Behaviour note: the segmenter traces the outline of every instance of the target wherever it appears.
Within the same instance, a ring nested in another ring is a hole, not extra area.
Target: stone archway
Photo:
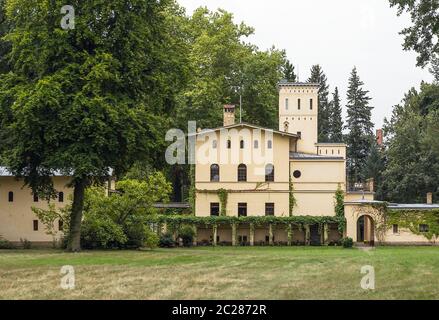
[[[375,223],[373,219],[370,215],[362,215],[358,218],[357,223],[357,242],[366,244],[374,246],[375,234]]]

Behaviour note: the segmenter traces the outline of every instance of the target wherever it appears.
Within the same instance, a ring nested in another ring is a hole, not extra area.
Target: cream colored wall
[[[371,201],[374,200],[374,193],[368,192],[348,192],[347,194],[346,192],[344,199],[345,203],[348,202],[363,200]],[[364,196],[364,200],[363,198]]]
[[[288,216],[289,212],[289,174],[288,170],[289,162],[290,141],[289,137],[276,134],[272,135],[273,143],[273,158],[267,162],[274,164],[274,182],[265,182],[265,163],[255,164],[251,156],[253,149],[253,140],[260,137],[255,137],[251,135],[250,141],[246,141],[244,150],[239,148],[240,132],[232,132],[231,140],[233,149],[226,149],[226,141],[220,143],[220,133],[216,132],[213,138],[218,141],[216,150],[211,148],[211,141],[208,143],[210,152],[216,153],[219,161],[221,152],[229,155],[229,161],[223,164],[219,162],[200,163],[199,158],[196,157],[195,175],[196,179],[195,188],[200,191],[205,190],[211,191],[211,193],[201,192],[196,192],[195,213],[198,216],[206,216],[210,215],[210,202],[220,202],[216,191],[222,188],[227,190],[242,191],[238,193],[230,192],[228,196],[227,215],[233,216],[237,214],[237,207],[239,202],[247,203],[247,209],[248,215],[265,215],[265,203],[270,202],[275,203],[275,215],[280,216]],[[219,163],[220,169],[220,182],[210,182],[210,167],[212,163]],[[247,182],[237,182],[237,171],[239,163],[243,163],[247,165]],[[208,141],[208,139],[201,141],[197,141],[196,148],[196,155],[203,145],[203,141]],[[266,140],[263,132],[259,144],[259,148],[265,148],[266,143],[261,142]],[[238,161],[232,163],[231,152],[237,152],[238,156]],[[244,157],[250,155],[248,159]]]
[[[344,144],[329,144],[319,143],[317,144],[316,145],[316,151],[318,155],[326,156],[331,157],[341,157],[346,158],[346,145]]]
[[[286,192],[251,192],[229,193],[228,196],[226,214],[228,216],[238,216],[238,203],[242,202],[247,204],[247,216],[265,216],[265,203],[275,203],[275,216],[289,216],[289,194],[287,190]],[[210,216],[210,203],[213,202],[220,203],[217,193],[212,193],[196,192],[196,216]]]
[[[318,142],[317,134],[318,116],[318,87],[302,86],[281,86],[279,90],[279,130],[284,132],[284,123],[288,121],[288,132],[293,133],[301,132],[301,138],[298,142],[298,152],[311,153],[315,154],[316,150],[315,143]],[[313,109],[310,111],[310,99],[313,99]],[[301,99],[301,107],[298,111],[298,99]],[[288,97],[288,108],[287,110],[285,101]]]
[[[393,232],[393,228],[389,228],[386,233],[385,238],[385,242],[387,242],[395,244],[414,243],[435,243],[436,239],[434,238],[430,240],[421,235],[417,235],[412,233],[410,230],[399,227],[398,233],[394,234]]]
[[[335,216],[334,205],[334,199],[335,193],[339,185],[344,191],[345,185],[345,161],[341,160],[293,160],[290,164],[291,179],[294,187],[294,194],[297,203],[293,211],[293,215]],[[301,172],[301,178],[294,178],[293,173],[296,169]]]
[[[33,220],[38,220],[31,208],[32,206],[40,208],[48,208],[47,202],[40,199],[37,203],[33,201],[33,196],[30,189],[23,186],[23,182],[12,177],[0,177],[0,235],[5,239],[12,241],[20,241],[20,238],[35,242],[51,242],[53,238],[45,233],[44,225],[39,221],[39,231],[33,231]],[[55,190],[64,192],[64,202],[60,202],[56,199],[52,201],[57,208],[61,207],[67,204],[73,189],[65,187],[69,180],[69,177],[53,177]],[[10,190],[14,193],[14,202],[8,202],[8,194]],[[58,225],[56,222],[55,230],[58,230]]]
[[[217,139],[217,149],[213,149],[211,139],[207,136],[197,139],[196,148],[196,169],[195,167],[196,188],[215,190],[220,186],[216,183],[210,183],[210,166],[215,163],[220,165],[220,184],[225,189],[237,187],[237,171],[238,165],[242,163],[247,165],[247,182],[252,182],[254,187],[256,182],[265,182],[265,164],[272,163],[275,169],[275,182],[289,182],[288,171],[290,144],[289,137],[276,134],[272,136],[273,146],[272,150],[266,148],[266,138],[263,132],[260,137],[254,136],[252,130],[249,131],[251,135],[249,140],[245,140],[245,149],[240,149],[240,130],[236,131],[230,131],[231,145],[231,149],[226,149],[226,139],[222,142],[219,131],[215,132],[214,139]],[[202,153],[208,155],[206,163],[202,163],[200,147],[203,147],[205,141],[207,141],[207,151]],[[272,151],[272,157],[267,156],[267,161],[263,163],[263,159],[257,164],[258,158],[257,154],[261,149],[261,156],[265,155]],[[259,148],[255,150],[253,147],[253,140],[259,139]],[[242,181],[238,183],[244,186]],[[210,159],[210,154],[214,155]],[[237,156],[233,157],[234,152]],[[223,159],[226,160],[221,163]]]

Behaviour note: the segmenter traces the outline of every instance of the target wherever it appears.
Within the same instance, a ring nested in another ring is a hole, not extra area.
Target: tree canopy
[[[438,58],[439,52],[439,0],[389,0],[391,7],[396,7],[398,10],[398,15],[400,15],[404,12],[408,12],[411,17],[412,25],[403,29],[400,33],[405,36],[404,40],[403,47],[406,50],[415,50],[418,54],[417,61],[417,65],[423,67],[434,58]]]
[[[1,136],[3,140],[1,151],[2,160],[16,176],[22,176],[33,191],[48,197],[54,192],[51,177],[57,170],[71,176],[74,195],[72,210],[69,249],[74,251],[80,249],[79,238],[84,191],[87,186],[108,176],[111,169],[122,173],[137,157],[145,157],[156,154],[158,141],[162,141],[163,124],[167,121],[162,115],[175,107],[174,96],[184,78],[184,70],[180,63],[179,52],[173,52],[177,45],[173,38],[173,29],[169,15],[175,5],[170,1],[113,1],[104,3],[100,1],[75,1],[71,3],[78,13],[74,30],[60,29],[60,9],[64,3],[57,1],[10,0],[6,2],[6,16],[12,27],[4,37],[11,47],[7,54],[11,71],[0,76]]]

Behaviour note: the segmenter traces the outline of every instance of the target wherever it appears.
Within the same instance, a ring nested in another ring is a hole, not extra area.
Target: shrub
[[[168,233],[167,233],[160,235],[159,246],[162,247],[169,248],[174,246],[175,244],[172,234]]]
[[[179,231],[179,238],[181,238],[183,242],[183,246],[188,247],[192,246],[193,244],[193,240],[195,235],[195,231],[193,227],[191,226],[183,226]]]
[[[134,248],[146,247],[152,249],[158,246],[159,242],[159,238],[157,234],[151,230],[150,226],[141,222],[135,223],[133,220],[133,223],[130,223],[125,230],[125,234],[127,235],[128,240],[125,247]]]
[[[29,240],[20,238],[20,242],[23,249],[31,249],[31,245],[32,246],[30,241]]]
[[[341,241],[344,248],[352,248],[353,246],[353,239],[349,237],[345,237],[347,238],[343,238]]]
[[[98,248],[110,248],[119,247],[123,245],[127,242],[127,238],[122,229],[120,225],[117,224],[111,219],[107,216],[90,215],[83,221],[81,233],[81,245],[85,248],[89,249]]]
[[[1,236],[0,238],[0,249],[14,249],[15,247],[11,242],[7,240],[2,238]]]
[[[158,235],[154,232],[150,230],[148,230],[145,235],[146,235],[143,245],[143,246],[148,248],[151,249],[158,247],[160,239]]]

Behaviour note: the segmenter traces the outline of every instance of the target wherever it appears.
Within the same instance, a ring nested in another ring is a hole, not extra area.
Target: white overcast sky
[[[416,68],[416,53],[402,50],[403,37],[398,33],[404,27],[410,25],[410,19],[408,15],[397,17],[395,8],[390,8],[387,0],[231,0],[177,0],[190,14],[198,7],[205,6],[212,10],[221,8],[233,13],[236,23],[243,22],[255,28],[255,33],[249,40],[261,49],[267,49],[274,45],[277,49],[286,49],[288,57],[299,71],[301,82],[309,78],[309,69],[314,64],[320,64],[327,75],[331,93],[336,85],[340,91],[345,114],[346,92],[349,74],[355,65],[361,78],[365,85],[365,89],[370,90],[371,104],[374,108],[372,117],[377,129],[382,126],[384,117],[390,118],[393,105],[400,102],[404,94],[412,87],[419,88],[421,81],[433,81],[427,69]]]

